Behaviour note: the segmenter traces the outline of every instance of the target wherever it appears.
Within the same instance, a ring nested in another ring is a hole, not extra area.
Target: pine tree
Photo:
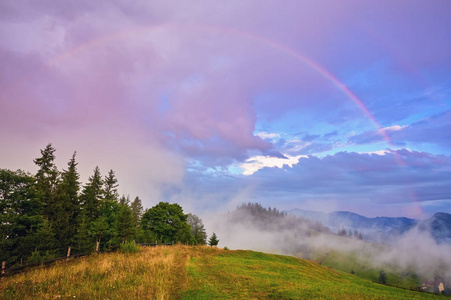
[[[131,204],[130,206],[132,211],[133,220],[136,225],[134,226],[138,226],[143,213],[143,208],[141,199],[137,196]]]
[[[104,198],[105,200],[109,200],[118,201],[119,197],[118,191],[117,189],[119,185],[117,184],[118,180],[116,179],[115,172],[111,169],[106,177],[105,175],[104,184]]]
[[[50,222],[53,222],[55,218],[53,208],[56,192],[58,184],[58,179],[59,173],[56,166],[54,162],[55,158],[54,151],[55,153],[56,149],[52,147],[51,143],[49,143],[44,150],[41,150],[41,157],[34,160],[34,162],[39,168],[35,176],[36,180],[36,185],[37,195],[43,204],[44,212],[44,216],[49,219]]]
[[[54,223],[56,237],[60,244],[60,247],[64,250],[69,246],[75,235],[77,228],[77,220],[80,210],[79,195],[79,189],[80,185],[79,180],[79,175],[77,171],[77,164],[75,160],[76,154],[75,151],[68,164],[68,169],[63,171],[61,174],[61,182],[58,187],[58,191],[55,203],[54,204],[57,215]]]
[[[55,236],[54,230],[51,223],[47,219],[43,219],[43,222],[38,231],[34,237],[36,239],[32,242],[35,246],[35,251],[30,258],[28,262],[31,263],[48,259],[54,258],[56,255],[56,246],[57,242]]]
[[[379,273],[378,282],[378,283],[385,284],[387,283],[387,276],[384,270],[382,268]]]
[[[37,233],[37,231],[42,224],[42,211],[41,202],[36,198],[34,188],[35,178],[21,171],[12,171],[4,169],[0,169],[0,261],[5,261],[10,266],[29,256],[35,247],[34,242],[34,237]]]
[[[215,233],[213,233],[209,240],[209,243],[207,243],[211,246],[217,246],[219,242]]]
[[[122,195],[120,199],[119,200],[119,204],[122,205],[128,205],[130,203],[130,199],[129,196]]]
[[[120,233],[119,216],[121,212],[121,205],[116,201],[109,200],[105,200],[100,203],[97,219],[91,225],[90,230],[91,236],[99,243],[100,249],[110,248],[112,246],[118,246],[122,240],[121,241]]]
[[[121,243],[125,243],[127,240],[128,242],[135,232],[135,224],[133,218],[133,214],[131,208],[126,204],[122,205],[120,205],[120,209],[117,216],[116,228],[118,237]]]
[[[101,201],[103,193],[103,188],[102,190],[103,182],[101,176],[99,167],[97,165],[94,170],[94,174],[88,179],[88,183],[84,187],[81,196],[81,205],[84,212],[87,218],[88,222],[90,222],[94,220],[98,217],[99,213],[99,208]]]
[[[104,236],[108,235],[109,231],[109,226],[107,220],[105,216],[100,216],[94,220],[91,224],[91,236],[95,237],[96,243],[96,251],[100,250],[100,244]]]
[[[91,239],[91,233],[90,224],[87,219],[85,212],[81,211],[77,219],[77,230],[74,237],[74,253],[87,253],[93,251],[94,247],[94,239]]]

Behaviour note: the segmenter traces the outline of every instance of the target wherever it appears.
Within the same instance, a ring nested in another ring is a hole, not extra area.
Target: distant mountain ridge
[[[438,242],[451,242],[451,214],[439,212],[430,218],[425,220],[420,220],[403,217],[378,217],[370,218],[348,211],[338,211],[327,213],[298,209],[285,210],[285,213],[301,217],[315,221],[320,221],[326,226],[330,227],[333,231],[337,231],[343,229],[362,232],[365,238],[370,240],[387,241],[417,226],[419,230],[429,232],[434,239]]]
[[[441,242],[451,243],[451,214],[443,213],[436,213],[433,217],[419,223],[419,229],[430,232],[432,236],[436,241]]]

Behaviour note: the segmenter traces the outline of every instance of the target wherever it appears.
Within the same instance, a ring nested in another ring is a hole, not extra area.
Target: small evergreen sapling
[[[381,269],[379,273],[378,282],[378,283],[385,284],[387,283],[387,276],[385,272],[383,272],[385,271]]]
[[[209,245],[212,246],[217,246],[219,242],[215,233],[213,233],[209,240]]]

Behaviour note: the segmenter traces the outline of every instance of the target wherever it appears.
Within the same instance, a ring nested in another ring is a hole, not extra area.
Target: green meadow
[[[413,272],[401,272],[395,267],[386,264],[385,266],[376,267],[372,261],[370,256],[366,256],[362,253],[333,251],[329,251],[320,253],[313,257],[312,260],[324,266],[330,267],[335,270],[339,270],[372,281],[378,281],[380,275],[380,271],[383,270],[386,275],[386,282],[388,285],[410,289],[416,288],[420,286],[421,282],[417,275]]]
[[[97,254],[67,262],[61,262],[51,266],[34,268],[26,272],[2,278],[0,282],[0,299],[431,299],[439,296],[381,285],[348,273],[337,271],[313,262],[292,257],[240,250],[234,251],[205,246],[177,246],[141,247],[139,253],[109,253]]]

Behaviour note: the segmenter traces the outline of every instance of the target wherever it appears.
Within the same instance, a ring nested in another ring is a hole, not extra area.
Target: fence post
[[[1,273],[2,275],[5,274],[4,268],[5,270],[6,263],[4,260],[2,263],[2,272]]]
[[[99,247],[100,241],[96,241],[96,252],[100,251],[99,250]]]
[[[71,246],[70,248],[69,246],[67,254],[67,258],[66,261],[69,261],[70,254],[71,250]]]

